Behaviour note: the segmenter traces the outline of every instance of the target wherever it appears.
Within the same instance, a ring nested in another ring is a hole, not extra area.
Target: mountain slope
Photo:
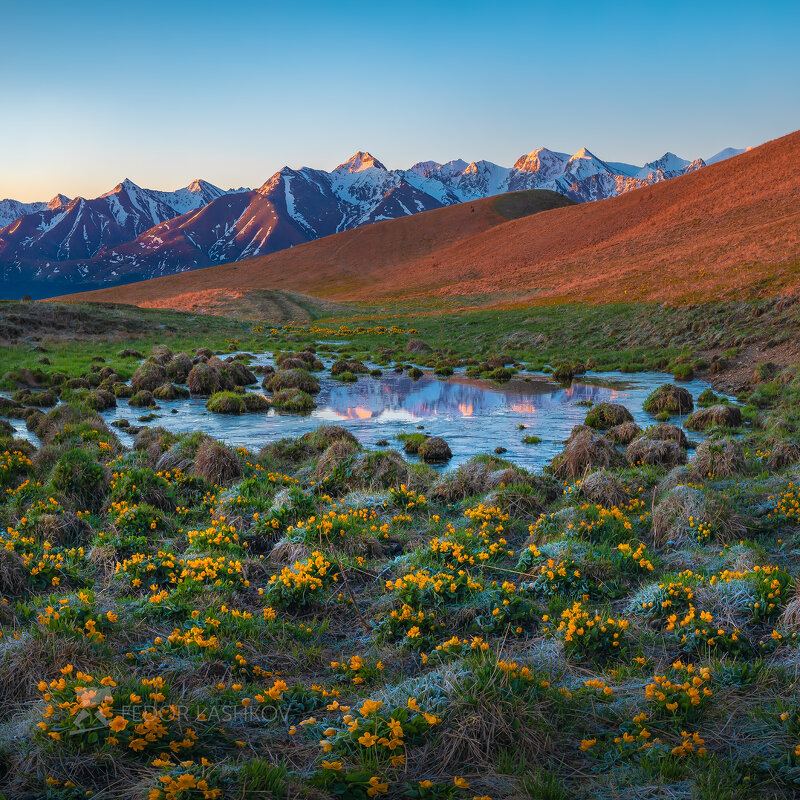
[[[199,307],[215,293],[234,290],[243,293],[256,289],[288,289],[339,300],[486,294],[526,302],[560,299],[599,301],[634,299],[689,301],[705,297],[739,296],[800,286],[800,173],[796,168],[800,155],[799,131],[717,164],[604,201],[559,208],[505,222],[497,220],[497,205],[516,195],[442,209],[332,236],[268,256],[70,298],[177,307]]]
[[[0,230],[0,277],[19,296],[29,291],[37,296],[52,290],[52,281],[97,286],[130,282],[266,254],[360,226],[513,191],[539,189],[554,191],[579,202],[604,199],[679,175],[703,165],[702,159],[690,162],[669,153],[644,167],[602,161],[584,147],[573,156],[541,148],[519,158],[511,169],[486,161],[419,162],[407,170],[390,170],[368,152],[360,151],[331,171],[284,167],[255,191],[226,192],[200,179],[173,193],[143,189],[127,180],[99,198],[39,207]],[[24,209],[7,203],[6,216]]]

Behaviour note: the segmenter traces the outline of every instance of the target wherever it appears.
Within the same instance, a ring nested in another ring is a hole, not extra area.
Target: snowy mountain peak
[[[751,145],[745,148],[739,148],[727,147],[705,160],[705,163],[708,165],[722,161],[753,149]]]
[[[52,210],[56,210],[68,206],[71,201],[70,199],[64,195],[59,193],[52,198],[47,204],[47,209]]]
[[[298,173],[288,166],[284,166],[266,180],[256,191],[260,194],[266,196],[277,186],[283,181]]]
[[[563,166],[568,159],[544,147],[540,147],[521,157],[514,163],[514,169],[523,172],[539,172],[543,170],[554,173],[558,171],[563,172]]]
[[[606,164],[601,160],[585,147],[583,147],[570,157],[568,161],[584,161],[595,162],[599,164]]]
[[[51,276],[69,274],[76,284],[90,279],[112,283],[145,278],[257,256],[367,224],[506,193],[527,190],[549,190],[581,203],[609,198],[691,172],[706,165],[702,158],[689,162],[669,152],[644,166],[601,160],[585,147],[573,155],[540,147],[520,156],[511,168],[483,160],[420,161],[407,169],[388,169],[368,152],[359,151],[334,170],[283,167],[256,190],[223,190],[199,177],[180,189],[165,191],[142,188],[127,178],[101,197],[90,199],[55,196],[48,204],[0,200],[0,270],[11,269],[33,275],[43,285]],[[728,147],[708,161],[720,160],[742,152]]]
[[[370,168],[374,168],[387,171],[384,165],[368,152],[362,151],[357,151],[352,157],[345,162],[339,165],[334,172],[343,171],[351,173],[356,173]]]
[[[139,187],[128,178],[126,178],[110,190],[99,197],[104,198],[110,197],[113,195],[121,194],[124,192],[129,193],[142,191],[140,187]]]
[[[438,162],[430,160],[426,161],[417,162],[408,169],[409,172],[420,177],[426,177],[431,175],[441,168],[443,166]]]
[[[690,162],[675,155],[675,154],[668,151],[660,158],[653,162],[646,163],[643,169],[661,169],[665,171],[673,171],[680,170],[687,166]]]
[[[218,189],[206,181],[198,178],[193,180],[186,188],[189,192],[194,193]]]
[[[585,179],[602,173],[613,174],[614,172],[612,168],[589,151],[586,147],[583,147],[569,158],[564,171],[576,179]]]
[[[662,180],[674,177],[705,165],[701,158],[691,161],[678,157],[674,153],[668,152],[655,161],[646,163],[644,167],[636,173],[635,178],[641,181],[651,182],[655,179]]]

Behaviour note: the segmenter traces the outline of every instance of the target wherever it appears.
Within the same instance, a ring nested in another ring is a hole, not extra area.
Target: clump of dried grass
[[[627,423],[633,422],[633,417],[630,411],[624,405],[601,402],[591,408],[587,414],[585,419],[584,424],[592,428],[606,430]]]
[[[619,425],[614,426],[606,432],[607,438],[614,443],[619,445],[626,446],[641,435],[642,430],[639,425],[634,422],[626,422]]]
[[[792,632],[800,633],[800,581],[796,581],[794,585],[794,593],[789,599],[778,620],[778,628]]]
[[[767,465],[770,470],[774,471],[779,470],[796,463],[800,462],[800,446],[792,442],[781,441],[770,447],[770,454],[767,460]]]
[[[656,414],[664,412],[671,414],[685,414],[691,412],[694,406],[691,394],[687,389],[671,384],[666,384],[654,390],[644,402],[643,408],[647,413]]]
[[[613,474],[605,470],[599,470],[586,476],[581,483],[581,490],[585,497],[591,502],[608,508],[622,505],[628,501],[628,495],[621,481]]]
[[[725,478],[743,471],[745,467],[745,458],[742,446],[737,440],[729,438],[717,438],[704,441],[698,447],[691,464],[694,471],[699,477]]]
[[[414,760],[419,769],[437,774],[453,774],[463,770],[465,765],[478,772],[493,769],[502,750],[511,749],[524,761],[530,763],[546,756],[554,747],[546,702],[526,703],[504,690],[505,674],[497,667],[489,678],[478,681],[473,675],[466,676],[451,698],[442,723],[437,728],[437,739]]]
[[[61,514],[45,514],[36,521],[36,531],[39,536],[50,543],[57,546],[72,547],[84,546],[90,539],[93,532],[91,526],[75,512],[67,511]]]
[[[625,457],[630,465],[640,465],[676,466],[686,462],[686,453],[675,441],[654,440],[643,437],[634,441],[626,448]]]
[[[722,543],[740,539],[746,534],[746,528],[740,517],[718,498],[710,494],[689,486],[679,485],[668,491],[654,508],[652,518],[652,536],[654,545],[658,548],[662,548],[670,544],[674,546],[683,546],[691,542],[696,534],[700,523],[710,526],[712,534],[717,542]]]
[[[714,426],[732,428],[740,427],[742,423],[742,414],[738,407],[731,405],[714,405],[707,408],[698,410],[691,414],[686,421],[685,426],[691,430],[701,431]]]
[[[283,538],[276,543],[270,552],[269,557],[269,562],[276,567],[291,566],[297,561],[305,560],[310,554],[309,548],[303,543]]]
[[[357,444],[354,444],[346,439],[339,439],[332,442],[319,458],[314,473],[314,479],[318,482],[333,477],[337,470],[343,465],[354,458],[359,449]]]
[[[15,552],[0,548],[0,596],[8,598],[19,597],[23,592],[27,584],[27,573],[22,558]]]
[[[203,478],[212,484],[227,485],[243,475],[241,464],[237,455],[233,450],[220,442],[212,440],[205,440],[198,449],[192,469],[193,474]]]
[[[576,480],[593,469],[614,467],[620,463],[620,456],[611,442],[605,437],[581,426],[579,430],[574,430],[561,454],[553,460],[553,471],[558,478]]]
[[[659,441],[669,441],[676,442],[680,447],[685,448],[688,446],[688,441],[684,432],[679,426],[668,423],[660,423],[646,429],[642,435],[648,439]]]

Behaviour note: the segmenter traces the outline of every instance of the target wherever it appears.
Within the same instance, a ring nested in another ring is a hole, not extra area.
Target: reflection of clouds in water
[[[608,388],[576,383],[563,389],[543,380],[524,381],[515,379],[504,387],[497,387],[457,378],[445,381],[426,376],[415,382],[404,375],[386,375],[380,381],[370,380],[323,389],[318,398],[319,416],[327,418],[332,414],[339,419],[384,419],[387,412],[405,411],[414,419],[432,417],[472,417],[504,412],[529,414],[558,405],[583,400],[598,402],[618,397],[620,393]]]
[[[321,390],[316,398],[317,408],[308,416],[278,413],[273,410],[266,414],[220,415],[208,413],[203,398],[159,402],[158,418],[151,423],[175,432],[202,431],[231,444],[255,450],[282,437],[297,437],[328,422],[343,425],[368,447],[385,438],[398,447],[396,435],[423,425],[428,433],[445,437],[455,456],[448,466],[453,467],[478,453],[490,452],[500,445],[507,449],[507,458],[520,465],[538,470],[560,451],[573,426],[584,421],[587,409],[574,404],[583,400],[619,402],[627,406],[642,427],[653,422],[642,410],[642,403],[652,389],[672,380],[670,375],[649,373],[632,376],[619,373],[594,374],[594,379],[616,381],[613,387],[578,382],[564,388],[543,379],[524,380],[518,377],[501,387],[459,375],[444,382],[428,374],[415,383],[406,375],[386,373],[379,379],[361,377],[356,383],[342,384],[325,374],[319,375]],[[135,424],[142,413],[121,399],[118,406],[101,414],[107,423],[124,418]],[[542,440],[539,445],[523,445],[519,424]],[[683,384],[696,397],[708,385],[698,380]],[[24,420],[11,420],[18,434],[26,438],[34,436],[27,431]],[[121,431],[117,431],[124,443],[130,445],[133,438]]]

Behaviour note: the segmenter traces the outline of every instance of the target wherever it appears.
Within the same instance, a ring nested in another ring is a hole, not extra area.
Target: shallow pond
[[[642,428],[654,423],[653,418],[642,411],[642,403],[655,387],[673,381],[672,375],[656,373],[625,374],[617,372],[589,373],[565,388],[540,375],[518,376],[502,386],[457,374],[449,379],[439,379],[428,373],[415,382],[406,375],[388,371],[380,379],[362,375],[356,383],[340,383],[325,373],[317,373],[322,391],[316,396],[317,408],[307,416],[271,412],[236,416],[212,414],[205,409],[205,397],[159,403],[155,418],[147,423],[176,432],[203,430],[215,438],[253,450],[282,437],[296,437],[325,423],[336,423],[349,429],[363,445],[374,446],[380,440],[387,439],[392,447],[400,447],[396,434],[419,430],[446,438],[454,455],[448,466],[453,467],[479,453],[492,452],[500,445],[508,450],[503,456],[528,469],[540,468],[560,452],[573,426],[582,423],[588,410],[580,401],[611,402],[626,405]],[[120,399],[117,407],[101,414],[108,423],[125,418],[134,426],[147,409],[130,408],[126,400]],[[681,384],[696,398],[709,384],[697,380]],[[525,434],[540,437],[540,444],[522,444]],[[23,436],[28,436],[23,420],[11,420]],[[117,429],[123,442],[130,445],[133,437]],[[262,356],[252,363],[267,363],[269,358]]]

